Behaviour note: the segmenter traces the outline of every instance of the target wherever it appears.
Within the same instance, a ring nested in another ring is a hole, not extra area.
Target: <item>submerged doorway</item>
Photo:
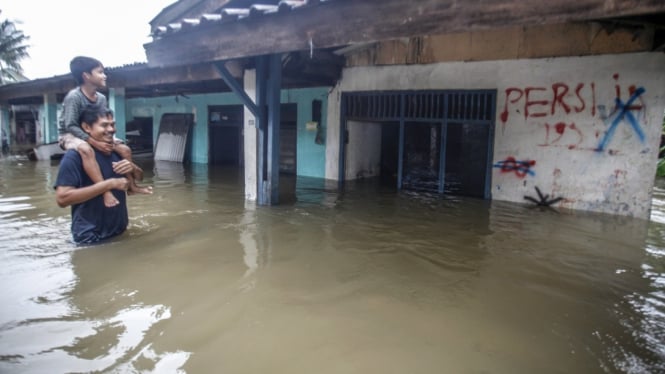
[[[490,199],[491,158],[494,136],[495,90],[453,91],[437,91],[361,92],[346,93],[342,94],[342,138],[340,142],[340,181],[362,177],[378,177],[393,184],[397,189],[419,190]]]
[[[222,105],[208,107],[209,147],[209,164],[214,165],[222,165],[241,166],[243,163],[243,140],[242,133],[244,114],[242,105]]]

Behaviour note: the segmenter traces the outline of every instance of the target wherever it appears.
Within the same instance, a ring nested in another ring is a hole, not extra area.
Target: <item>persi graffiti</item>
[[[642,98],[646,90],[642,87],[630,86],[626,89],[619,84],[619,74],[614,74],[614,99],[611,112],[606,114],[605,105],[597,105],[596,83],[578,83],[574,85],[558,82],[548,87],[544,86],[510,87],[505,90],[503,108],[500,117],[504,131],[512,113],[519,113],[531,125],[543,127],[543,140],[537,145],[545,147],[551,146],[602,152],[608,149],[617,128],[623,123],[630,125],[637,138],[642,144],[646,139],[639,120],[639,113],[645,113],[645,105]],[[594,146],[585,141],[588,135],[600,140]],[[591,121],[581,124],[575,122],[586,114]],[[603,129],[595,128],[595,121],[600,119],[604,125]],[[628,100],[624,102],[621,95],[626,91],[630,94]],[[610,155],[617,152],[609,150]]]
[[[579,83],[576,87],[574,96],[572,99],[567,96],[570,91],[570,87],[564,83],[555,83],[549,88],[545,87],[507,88],[505,94],[504,110],[501,114],[501,120],[505,126],[509,118],[509,104],[519,104],[521,111],[524,115],[525,119],[552,116],[563,113],[568,115],[572,111],[579,113],[589,109],[591,116],[595,116],[595,84],[591,83],[588,87],[583,83]],[[591,95],[591,104],[587,109],[587,100],[583,94],[584,90],[587,94]]]
[[[535,176],[535,172],[531,168],[536,164],[536,160],[517,160],[513,157],[509,157],[504,160],[497,162],[492,167],[501,169],[501,173],[513,173],[519,178],[524,178],[526,175]]]
[[[584,135],[577,127],[575,123],[568,123],[560,122],[553,125],[546,123],[544,124],[546,132],[544,143],[538,144],[541,146],[565,146],[570,149],[574,149],[582,144],[584,140]],[[554,134],[551,133],[553,129]]]

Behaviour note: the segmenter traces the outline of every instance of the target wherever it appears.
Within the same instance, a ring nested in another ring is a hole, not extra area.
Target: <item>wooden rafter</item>
[[[665,12],[665,0],[544,0],[533,1],[513,0],[421,0],[408,2],[401,0],[334,0],[288,12],[281,12],[227,22],[211,22],[169,34],[145,45],[149,66],[169,66],[246,57],[275,53],[334,47],[412,36],[484,30],[509,26],[556,23],[613,18]]]

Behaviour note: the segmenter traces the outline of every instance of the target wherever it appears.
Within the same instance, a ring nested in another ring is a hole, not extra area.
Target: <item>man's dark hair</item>
[[[113,117],[113,112],[106,107],[98,104],[87,104],[83,109],[79,117],[79,125],[81,126],[85,123],[91,125],[96,122],[98,118],[104,118],[109,116]]]
[[[99,67],[103,68],[103,64],[98,60],[94,58],[85,56],[76,56],[71,60],[70,65],[70,71],[73,77],[76,81],[78,85],[83,84],[83,73],[91,73],[93,69]]]

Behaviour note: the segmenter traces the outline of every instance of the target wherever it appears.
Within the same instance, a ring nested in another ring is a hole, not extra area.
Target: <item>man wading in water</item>
[[[130,181],[122,175],[131,174],[136,180],[141,180],[143,176],[142,170],[132,162],[122,158],[103,144],[110,144],[114,143],[115,123],[112,112],[107,108],[93,103],[85,107],[81,113],[79,122],[84,132],[96,141],[100,146],[93,145],[94,154],[104,180],[94,183],[84,170],[81,155],[75,150],[68,150],[62,158],[55,185],[56,193],[56,202],[61,207],[71,206],[71,214],[72,218],[71,229],[73,240],[77,243],[93,243],[113,237],[122,233],[126,230],[128,223],[128,215],[126,201],[127,192]],[[117,205],[110,207],[105,207],[103,195],[110,191],[118,201]]]

